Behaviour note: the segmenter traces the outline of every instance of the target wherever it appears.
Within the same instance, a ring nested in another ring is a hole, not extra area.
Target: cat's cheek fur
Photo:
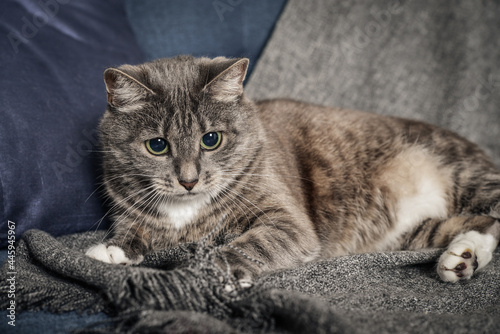
[[[448,248],[441,256],[438,263],[437,271],[441,279],[446,282],[455,282],[462,280],[470,279],[475,272],[485,266],[491,261],[493,252],[497,246],[498,240],[493,235],[480,233],[476,231],[471,231],[457,235],[453,240]]]
[[[120,247],[111,245],[112,246],[107,246],[102,243],[92,247],[87,250],[86,255],[90,257],[98,260],[104,262],[114,264],[128,265],[137,264],[143,261],[143,256],[139,256],[138,258],[133,260],[128,258],[125,253]]]

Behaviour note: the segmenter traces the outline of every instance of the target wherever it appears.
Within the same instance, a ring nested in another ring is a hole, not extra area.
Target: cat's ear
[[[211,69],[216,75],[204,86],[204,91],[209,93],[214,99],[223,102],[232,102],[238,99],[243,93],[243,84],[247,71],[249,63],[249,59],[245,58],[237,59],[225,59],[219,60],[219,58],[214,58],[215,63]]]
[[[140,79],[140,71],[137,67],[129,65],[124,65],[117,68],[109,68],[104,71],[104,81],[106,86],[107,98],[108,104],[116,109],[128,112],[139,109],[143,106],[145,98],[149,95],[155,95],[154,91],[147,87]]]

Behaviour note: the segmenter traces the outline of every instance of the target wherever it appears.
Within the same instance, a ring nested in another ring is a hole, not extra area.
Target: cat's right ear
[[[212,64],[212,70],[215,70],[215,77],[210,80],[203,88],[204,92],[208,92],[214,99],[223,102],[232,102],[237,100],[243,93],[243,84],[247,71],[249,63],[249,59],[245,58],[235,59],[228,59],[221,57],[219,57],[212,60],[216,64]]]
[[[135,67],[130,65],[125,65],[118,68],[109,68],[104,71],[104,80],[106,88],[108,105],[119,111],[129,112],[140,109],[144,105],[146,96],[155,95],[154,91],[152,90],[139,80],[139,74]]]

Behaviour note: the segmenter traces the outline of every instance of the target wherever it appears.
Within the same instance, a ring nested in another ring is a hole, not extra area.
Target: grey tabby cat
[[[244,282],[265,271],[294,267],[309,261],[355,253],[436,247],[448,247],[439,260],[437,271],[442,280],[452,282],[469,278],[490,261],[500,238],[500,173],[486,155],[475,145],[449,131],[419,122],[355,111],[322,107],[286,100],[276,100],[254,103],[245,97],[242,84],[248,65],[248,59],[180,57],[163,59],[136,66],[125,65],[106,70],[104,75],[108,96],[108,108],[100,125],[101,139],[104,152],[103,178],[107,194],[111,200],[114,223],[112,238],[88,250],[87,255],[109,263],[132,264],[141,262],[145,254],[189,242],[198,241],[222,222],[222,232],[238,236],[229,245],[220,249],[219,264]]]

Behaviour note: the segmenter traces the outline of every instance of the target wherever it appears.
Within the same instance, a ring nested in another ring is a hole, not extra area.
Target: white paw
[[[125,265],[136,264],[142,262],[144,256],[140,256],[137,260],[132,260],[127,257],[124,252],[120,247],[116,246],[107,246],[102,243],[92,247],[87,250],[86,255],[90,257],[106,263],[119,264]]]
[[[492,235],[484,234],[474,231],[470,231],[456,236],[450,244],[448,248],[441,256],[438,263],[437,271],[442,280],[448,282],[456,282],[460,280],[470,279],[476,270],[480,269],[490,262],[492,258],[492,253],[496,246],[495,240]]]
[[[249,280],[238,280],[237,283],[240,289],[247,289],[252,287],[253,286],[253,282]],[[234,291],[236,288],[236,286],[228,283],[228,284],[225,285],[224,290],[229,293]]]
[[[449,249],[444,253],[442,255],[438,263],[438,273],[442,280],[448,282],[456,282],[459,280],[470,279],[475,271],[478,267],[477,257],[471,249],[467,248],[456,249],[455,246],[453,251]]]

